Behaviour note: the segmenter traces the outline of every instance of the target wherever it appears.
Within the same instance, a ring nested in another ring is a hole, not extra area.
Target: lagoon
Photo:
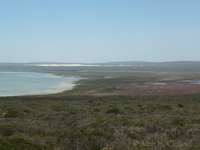
[[[58,93],[66,90],[70,90],[75,86],[74,82],[80,80],[81,78],[70,76],[72,77],[66,77],[58,76],[51,74],[44,73],[24,72],[0,72],[0,96],[11,96],[28,95],[32,95],[49,94]]]

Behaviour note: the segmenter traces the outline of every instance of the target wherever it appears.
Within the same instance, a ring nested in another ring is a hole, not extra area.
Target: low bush
[[[160,105],[157,107],[161,110],[169,110],[167,109],[171,110],[173,108],[171,106],[167,105]]]
[[[114,113],[116,115],[121,113],[121,110],[118,108],[110,108],[112,109],[109,109],[105,112],[108,113]]]
[[[14,132],[14,126],[9,124],[5,124],[7,125],[0,125],[0,134],[3,136],[11,136]]]
[[[133,123],[129,126],[133,126],[142,127],[145,125],[144,122],[135,122],[137,123]]]
[[[185,119],[184,118],[176,117],[178,118],[173,118],[172,122],[177,125],[181,126],[185,125],[184,124]]]
[[[19,116],[20,115],[20,111],[18,110],[8,110],[8,111],[5,115],[4,117],[9,118],[15,118]]]
[[[184,105],[180,103],[178,103],[177,106],[181,108],[185,106]]]
[[[190,122],[193,124],[197,124],[196,123],[200,124],[200,119],[194,119]]]
[[[96,108],[95,107],[94,112],[100,112],[102,110],[98,108]]]
[[[100,119],[96,120],[96,121],[91,123],[89,126],[96,127],[100,125],[105,123],[107,121],[104,119]]]
[[[52,148],[48,146],[45,146],[40,144],[34,143],[30,140],[25,139],[20,137],[15,137],[13,138],[0,138],[0,149],[3,150],[51,150]]]

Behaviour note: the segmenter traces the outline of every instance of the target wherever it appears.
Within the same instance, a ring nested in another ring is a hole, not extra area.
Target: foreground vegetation
[[[48,96],[0,97],[0,144],[1,150],[21,150],[25,149],[34,150],[40,150],[44,149],[51,150],[124,150],[178,150],[180,149],[195,150],[200,150],[200,95],[170,96],[88,96],[79,95],[75,96]]]

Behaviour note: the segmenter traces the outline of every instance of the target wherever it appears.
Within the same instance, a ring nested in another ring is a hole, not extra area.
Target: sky
[[[149,61],[153,62],[176,61],[200,61],[200,0],[0,0],[0,62],[68,62],[91,63],[121,61]]]

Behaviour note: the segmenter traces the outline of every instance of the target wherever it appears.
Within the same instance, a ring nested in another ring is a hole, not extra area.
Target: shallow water
[[[152,85],[166,85],[166,83],[162,83],[158,82],[156,83],[152,83]]]
[[[41,73],[23,72],[0,72],[0,96],[13,96],[24,95],[41,94],[45,94],[56,93],[61,92],[65,90],[69,90],[73,88],[74,86],[73,82],[78,80],[81,78],[72,77],[68,77],[56,76],[52,74]]]
[[[179,81],[179,82],[192,84],[200,84],[200,81],[198,80],[181,80],[183,81]]]

